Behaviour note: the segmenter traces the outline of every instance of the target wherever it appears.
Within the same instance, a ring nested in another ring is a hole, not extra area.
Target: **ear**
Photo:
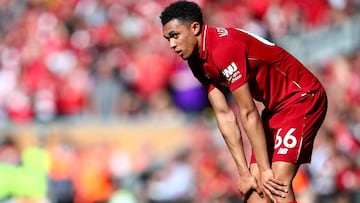
[[[201,33],[201,27],[199,23],[200,22],[194,22],[191,24],[191,28],[195,36],[199,36]]]

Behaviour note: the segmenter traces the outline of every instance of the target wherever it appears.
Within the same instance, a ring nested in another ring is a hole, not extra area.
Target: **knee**
[[[298,167],[298,165],[292,163],[282,162],[274,162],[272,165],[273,173],[274,171],[275,178],[282,182],[287,184],[287,185],[291,186],[293,180],[296,174]]]

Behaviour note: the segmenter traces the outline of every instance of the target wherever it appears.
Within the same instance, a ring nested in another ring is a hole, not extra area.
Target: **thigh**
[[[276,179],[290,186],[297,172],[300,165],[292,163],[279,161],[277,162],[273,162],[271,167],[274,173]]]
[[[273,163],[272,164],[272,169],[274,173],[275,178],[281,182],[286,184],[288,192],[285,198],[278,197],[274,196],[277,200],[279,202],[291,202],[295,200],[295,196],[292,185],[292,182],[298,170],[299,166],[300,165],[286,162],[275,162]],[[252,192],[247,200],[247,203],[271,203],[270,199],[266,197],[265,198],[261,198],[256,192]],[[256,163],[252,163],[251,165],[250,163],[250,171],[253,176],[257,179],[258,185],[262,184],[260,182],[261,178],[260,173],[258,167]]]
[[[327,102],[325,92],[319,91],[316,93],[307,95],[283,109],[279,112],[271,113],[264,111],[262,116],[265,133],[268,146],[268,151],[270,159],[273,162],[281,161],[285,162],[301,164],[310,162],[311,158],[314,141],[317,133],[325,117],[327,106]],[[256,161],[254,156],[252,154],[251,163],[255,163]]]
[[[266,137],[267,147],[270,162],[275,162],[280,161],[292,163],[297,163],[303,144],[304,121],[303,119],[305,112],[302,108],[297,108],[294,114],[283,111],[279,113],[269,116],[263,113],[263,121],[264,129]],[[256,159],[253,152],[251,158],[251,163],[256,163]]]
[[[276,196],[278,202],[292,202],[295,200],[295,196],[292,183],[300,165],[292,163],[279,161],[277,162],[273,162],[272,165],[272,169],[274,173],[275,178],[281,182],[286,184],[288,192],[285,198],[277,197]]]

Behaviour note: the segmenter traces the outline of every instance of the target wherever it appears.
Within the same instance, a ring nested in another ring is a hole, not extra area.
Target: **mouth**
[[[182,51],[178,50],[180,51],[175,51],[178,56],[182,56]]]

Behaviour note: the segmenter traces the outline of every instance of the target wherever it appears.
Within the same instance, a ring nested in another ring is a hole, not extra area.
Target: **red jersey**
[[[190,67],[195,76],[209,92],[215,87],[221,90],[225,89],[233,91],[247,82],[249,83],[250,88],[253,98],[258,101],[262,102],[268,111],[279,111],[285,106],[308,94],[316,91],[322,88],[322,86],[315,76],[307,69],[294,57],[282,48],[271,42],[263,38],[243,30],[235,28],[214,28],[204,25],[202,33],[202,47],[200,51],[200,57],[195,59],[191,57],[188,61]]]

